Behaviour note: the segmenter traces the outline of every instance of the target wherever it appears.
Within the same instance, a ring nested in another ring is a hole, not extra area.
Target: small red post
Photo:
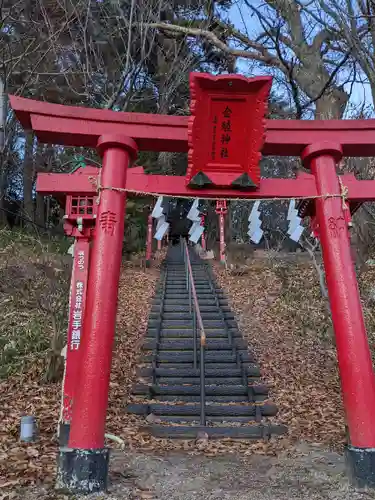
[[[96,491],[105,491],[107,480],[109,456],[108,450],[104,448],[104,436],[112,353],[117,307],[117,297],[122,255],[126,198],[125,192],[127,169],[131,160],[135,158],[137,150],[136,143],[131,139],[123,136],[110,135],[99,138],[98,149],[103,157],[103,161],[96,227],[90,265],[89,285],[84,323],[84,330],[81,346],[81,356],[78,380],[79,384],[75,397],[69,443],[69,449],[60,451],[59,476],[59,483],[73,489]]]
[[[217,200],[216,205],[216,212],[219,216],[219,225],[220,247],[220,261],[223,265],[224,264],[226,260],[225,255],[225,242],[224,223],[225,225],[224,217],[227,212],[227,207],[226,200]]]
[[[204,230],[201,237],[201,245],[203,250],[206,250],[206,242]],[[205,217],[203,214],[201,217],[201,226],[205,227]]]
[[[151,262],[152,257],[152,253],[153,223],[153,219],[150,211],[150,213],[148,216],[147,234],[146,249],[146,266],[149,267]]]
[[[220,218],[220,259],[221,263],[224,263],[225,261],[225,244],[224,225],[224,214],[222,213],[221,212],[219,216]]]
[[[160,251],[161,251],[162,247],[162,240],[158,240],[157,243],[157,250]]]
[[[60,443],[66,443],[68,438],[71,419],[77,379],[77,374],[80,361],[80,348],[87,291],[89,262],[90,242],[89,237],[83,236],[77,236],[75,240],[70,292],[69,323],[68,322],[67,345],[65,371],[63,385],[62,410],[59,433],[59,437]]]
[[[327,143],[312,144],[303,151],[302,158],[315,176],[318,195],[323,197],[315,200],[317,221],[319,225],[319,235],[321,242],[335,335],[343,398],[350,439],[349,450],[375,449],[375,427],[374,423],[375,407],[375,381],[355,272],[352,261],[348,224],[349,217],[344,213],[349,209],[343,198],[339,197],[342,192],[336,170],[336,163],[341,159],[342,153],[340,145]],[[332,194],[338,196],[324,198],[324,194]]]

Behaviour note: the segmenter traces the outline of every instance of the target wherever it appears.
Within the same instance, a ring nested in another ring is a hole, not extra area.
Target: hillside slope
[[[279,406],[279,420],[289,426],[288,442],[303,440],[322,443],[335,448],[341,448],[345,441],[345,428],[334,338],[327,302],[321,296],[316,271],[310,263],[266,259],[252,261],[246,268],[246,274],[241,275],[228,273],[217,267],[216,272],[218,280],[225,290],[237,315],[242,333],[247,337],[250,348],[254,350],[257,359],[260,365],[263,381],[271,386],[270,398]],[[375,268],[367,268],[361,275],[359,280],[371,350],[375,353],[375,320],[372,309]]]

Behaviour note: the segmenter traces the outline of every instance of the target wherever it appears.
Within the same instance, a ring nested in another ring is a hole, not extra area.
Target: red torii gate
[[[68,448],[60,449],[59,483],[76,491],[98,491],[105,488],[108,464],[108,451],[104,447],[104,432],[121,256],[126,198],[126,192],[218,199],[271,199],[296,198],[311,200],[306,209],[315,214],[319,229],[335,334],[344,403],[350,438],[347,448],[347,458],[353,480],[358,484],[375,486],[375,381],[355,274],[351,257],[347,210],[353,211],[364,201],[375,200],[375,181],[357,181],[353,175],[337,176],[336,165],[343,156],[375,156],[375,120],[327,121],[263,120],[265,101],[271,82],[268,77],[249,79],[235,75],[214,77],[192,73],[193,116],[189,117],[162,116],[134,113],[120,113],[43,103],[11,96],[9,101],[24,128],[33,129],[40,141],[75,146],[96,147],[103,158],[103,166],[97,179],[83,173],[74,179],[74,191],[82,195],[99,196],[96,225],[90,267],[90,274],[80,359],[79,388],[76,393]],[[146,175],[141,167],[128,168],[135,159],[138,149],[160,151],[189,151],[189,166],[187,178]],[[261,150],[262,155],[298,155],[313,174],[299,174],[296,179],[260,179],[258,162]],[[37,188],[40,193],[53,194],[72,191],[72,176],[68,174],[39,174]],[[218,136],[219,124],[229,137]],[[224,116],[226,125],[218,121],[218,116]]]

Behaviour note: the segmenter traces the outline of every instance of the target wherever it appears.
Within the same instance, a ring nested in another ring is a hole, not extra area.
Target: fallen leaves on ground
[[[22,374],[12,376],[0,382],[1,405],[0,410],[0,488],[14,488],[18,486],[42,483],[46,485],[52,485],[55,479],[56,459],[58,448],[56,434],[60,408],[61,392],[61,382],[54,384],[41,383],[45,367],[43,361],[37,361]],[[131,421],[124,421],[125,398],[130,392],[134,377],[136,365],[148,317],[150,301],[154,294],[154,286],[159,274],[156,266],[152,269],[145,272],[133,264],[125,264],[122,270],[119,289],[119,303],[117,323],[117,332],[110,386],[107,432],[120,436],[132,435],[135,428]],[[19,442],[20,422],[22,415],[34,415],[38,423],[38,440],[34,443],[27,444]],[[116,447],[116,443],[111,442],[110,445]]]
[[[320,295],[319,286],[313,268],[306,264],[272,263],[265,261],[252,264],[245,276],[232,276],[218,267],[216,271],[219,282],[226,292],[237,315],[242,332],[256,356],[261,368],[263,381],[271,386],[270,397],[279,407],[278,421],[289,426],[289,435],[266,442],[252,442],[227,439],[214,441],[203,439],[186,441],[154,438],[140,428],[148,423],[144,417],[125,413],[126,404],[137,399],[131,396],[131,389],[136,379],[136,369],[140,360],[142,344],[158,274],[157,266],[145,272],[134,262],[123,267],[120,281],[117,332],[110,386],[110,397],[106,431],[123,441],[126,449],[137,449],[147,453],[177,451],[214,457],[221,454],[239,453],[244,457],[253,454],[275,454],[292,448],[294,442],[300,440],[323,443],[332,447],[341,447],[345,439],[343,414],[332,330],[326,306]],[[0,432],[0,488],[14,488],[20,485],[42,483],[48,487],[54,481],[57,449],[56,432],[60,406],[61,383],[45,385],[40,382],[42,367],[37,362],[23,375],[13,376],[0,383],[1,400],[0,417],[2,424]],[[20,419],[23,414],[34,414],[40,424],[38,441],[29,445],[18,442]],[[371,269],[361,277],[366,319],[370,332],[370,342],[374,346],[374,324],[370,298],[375,271]],[[110,447],[120,447],[115,441],[107,441]]]
[[[346,440],[346,435],[334,336],[327,303],[321,296],[316,272],[310,263],[296,262],[281,262],[267,260],[259,262],[255,261],[248,266],[246,275],[234,276],[219,268],[215,269],[218,281],[224,289],[237,316],[242,334],[248,339],[249,348],[253,351],[261,369],[262,380],[271,387],[270,399],[278,405],[279,413],[275,419],[289,427],[289,434],[278,443],[286,447],[299,440],[321,443],[333,448],[342,448]],[[369,268],[361,274],[359,280],[370,344],[374,345],[374,322],[371,313],[370,292],[373,288],[375,273],[374,268]]]

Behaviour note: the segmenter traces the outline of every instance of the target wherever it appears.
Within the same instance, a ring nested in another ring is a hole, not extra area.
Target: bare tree
[[[245,0],[238,4],[239,13],[244,20],[256,16],[259,22],[260,29],[256,36],[251,36],[245,22],[242,30],[235,27],[229,20],[224,21],[217,16],[208,25],[207,19],[203,19],[200,26],[193,27],[156,21],[151,26],[160,31],[177,35],[181,34],[197,40],[204,40],[217,50],[229,56],[246,59],[271,69],[288,84],[298,118],[313,105],[315,115],[317,119],[338,118],[342,116],[350,95],[344,88],[344,84],[353,81],[354,76],[348,67],[353,54],[352,47],[335,41],[335,33],[325,25],[321,25],[311,16],[297,0],[268,0],[261,6],[255,1]],[[224,40],[220,33],[226,34]]]

